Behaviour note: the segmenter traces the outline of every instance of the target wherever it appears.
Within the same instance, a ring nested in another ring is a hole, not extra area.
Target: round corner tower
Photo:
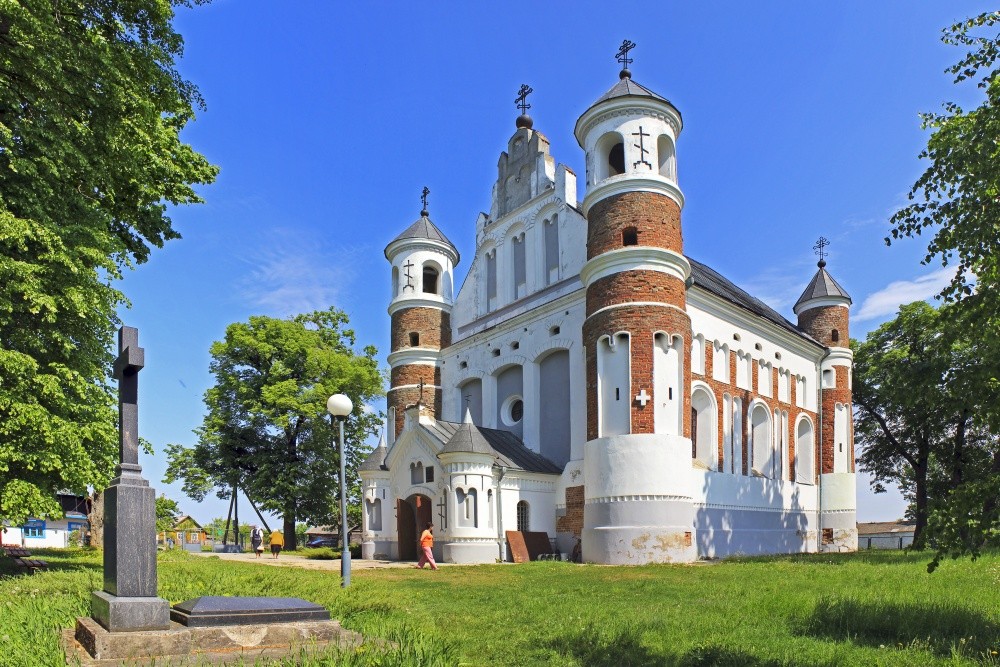
[[[826,261],[821,259],[816,273],[793,308],[798,320],[798,326],[827,348],[819,369],[821,429],[818,445],[819,449],[821,497],[819,550],[824,551],[852,551],[857,549],[856,490],[851,386],[852,380],[853,354],[849,345],[849,309],[852,299],[825,269]],[[819,242],[825,246],[825,238]]]
[[[390,368],[390,387],[387,397],[389,435],[390,445],[403,428],[405,407],[420,403],[430,408],[435,418],[440,418],[442,398],[440,352],[451,344],[451,313],[454,297],[453,272],[460,258],[456,248],[431,221],[425,207],[418,220],[386,246],[385,255],[392,267],[392,297],[388,309],[391,319],[390,353],[387,358]]]
[[[587,384],[587,443],[585,447],[583,557],[587,562],[626,563],[690,561],[697,557],[692,538],[694,517],[689,482],[691,463],[690,416],[690,358],[691,326],[685,296],[690,266],[683,253],[681,214],[684,198],[677,181],[675,144],[682,127],[681,115],[669,101],[631,80],[630,71],[624,69],[617,84],[583,113],[575,125],[575,136],[586,153],[587,192],[582,209],[588,220],[587,261],[580,274],[586,289],[586,318],[583,329]]]

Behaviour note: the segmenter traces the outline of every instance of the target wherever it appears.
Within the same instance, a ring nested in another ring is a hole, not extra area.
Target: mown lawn
[[[741,559],[690,566],[598,567],[549,562],[443,568],[437,572],[401,569],[354,570],[351,589],[341,591],[337,572],[271,567],[171,553],[160,558],[160,595],[175,602],[207,594],[297,596],[326,605],[345,627],[398,642],[399,649],[378,649],[309,664],[394,665],[673,665],[808,666],[817,665],[1000,665],[1000,553],[975,561],[946,562],[931,576],[924,571],[929,554],[880,553]],[[0,558],[0,665],[62,665],[58,629],[73,626],[74,617],[88,613],[90,591],[101,587],[100,555],[93,552],[46,552],[51,571],[31,576],[15,575],[7,559]]]

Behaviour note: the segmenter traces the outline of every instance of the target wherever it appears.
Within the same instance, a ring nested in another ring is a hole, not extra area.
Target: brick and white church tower
[[[848,335],[850,297],[825,269],[825,260],[795,306],[796,324],[692,257],[683,243],[676,146],[682,129],[682,115],[670,101],[631,79],[628,41],[617,56],[624,66],[616,84],[580,115],[574,133],[586,157],[585,195],[578,201],[576,173],[552,157],[549,142],[527,114],[529,86],[522,86],[517,99],[521,114],[499,160],[489,210],[475,219],[476,249],[460,291],[452,291],[459,251],[430,220],[425,206],[420,218],[386,246],[392,277],[387,443],[373,451],[361,468],[364,503],[363,554],[370,558],[415,559],[418,527],[434,521],[437,557],[448,562],[487,562],[510,557],[509,532],[531,533],[560,552],[598,563],[682,562],[729,555],[856,549],[854,467]]]
[[[588,222],[587,261],[580,274],[586,290],[586,319],[582,330],[587,366],[587,443],[584,454],[585,502],[582,547],[587,556],[599,562],[620,563],[694,559],[692,494],[685,478],[661,473],[690,465],[690,368],[691,319],[686,310],[686,285],[692,268],[684,255],[681,220],[684,197],[677,183],[675,144],[682,127],[681,115],[670,102],[631,80],[628,68],[621,70],[619,83],[580,116],[574,131],[587,159],[587,193],[582,206]]]

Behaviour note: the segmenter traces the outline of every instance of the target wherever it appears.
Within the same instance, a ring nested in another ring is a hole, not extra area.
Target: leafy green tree
[[[165,207],[200,201],[192,186],[214,181],[216,169],[178,137],[201,103],[197,89],[181,77],[174,66],[184,44],[171,25],[177,0],[21,0],[0,2],[0,518],[17,523],[30,516],[59,516],[56,492],[65,488],[82,495],[90,485],[102,489],[113,471],[117,456],[114,390],[107,384],[118,307],[127,303],[113,284],[123,271],[147,259],[152,249],[177,236]]]
[[[202,426],[195,431],[199,441],[192,447],[169,444],[166,481],[183,480],[185,492],[198,501],[214,488],[220,497],[226,497],[235,483],[264,510],[282,515],[286,548],[296,549],[296,520],[301,519],[315,525],[338,523],[339,473],[338,433],[326,411],[326,401],[331,394],[346,393],[354,402],[354,411],[345,424],[345,438],[348,493],[359,503],[359,479],[356,471],[367,452],[362,443],[381,423],[381,416],[363,408],[381,394],[384,380],[375,358],[376,349],[370,345],[355,353],[355,332],[346,328],[348,317],[334,308],[284,319],[260,316],[227,327],[225,339],[211,345],[211,368],[216,384],[206,392],[205,401],[208,411]]]
[[[180,509],[177,502],[162,494],[155,499],[156,527],[157,532],[163,532],[171,529],[180,515]]]
[[[955,24],[945,29],[942,39],[945,43],[970,48],[966,56],[945,71],[954,76],[955,84],[973,80],[986,95],[980,106],[968,111],[953,103],[945,103],[943,113],[922,113],[923,126],[932,131],[927,148],[919,156],[931,162],[909,192],[910,204],[893,214],[891,236],[886,241],[919,235],[929,230],[937,230],[929,243],[924,263],[930,263],[937,256],[945,267],[954,263],[957,256],[956,276],[943,294],[954,299],[967,299],[986,308],[985,315],[996,317],[1000,312],[1000,239],[1000,151],[996,139],[1000,134],[1000,71],[997,60],[1000,55],[1000,34],[985,35],[985,30],[1000,23],[1000,12],[993,11]]]
[[[852,341],[855,357],[853,397],[856,406],[855,435],[863,450],[858,462],[863,470],[874,475],[877,491],[883,491],[885,482],[897,483],[911,502],[911,513],[916,523],[914,543],[919,549],[929,541],[936,546],[945,544],[942,517],[953,517],[959,505],[968,511],[968,500],[958,501],[981,486],[993,456],[1000,450],[983,417],[985,407],[1000,398],[996,391],[982,392],[980,372],[982,347],[977,336],[954,337],[951,325],[953,305],[936,309],[922,301],[903,306],[895,319],[882,325],[862,343]],[[977,549],[986,543],[986,536],[980,534]],[[977,538],[972,534],[967,541],[971,548]]]
[[[947,70],[957,84],[973,82],[985,95],[977,107],[967,110],[954,103],[945,103],[943,112],[922,114],[924,127],[932,132],[922,156],[930,163],[909,192],[909,203],[891,218],[891,235],[885,243],[933,232],[923,264],[939,259],[944,266],[956,266],[955,276],[941,296],[955,303],[945,335],[955,340],[972,331],[978,336],[979,363],[963,378],[971,393],[994,393],[1000,381],[1000,194],[1000,64],[1000,36],[995,29],[1000,23],[1000,12],[993,10],[955,24],[943,30],[943,42],[968,49],[964,57]],[[954,492],[955,500],[938,516],[935,540],[940,554],[956,555],[978,553],[978,545],[1000,537],[1000,520],[997,516],[997,499],[1000,495],[1000,457],[984,461],[986,476],[975,482],[966,479]],[[989,433],[1000,433],[1000,403],[984,404],[976,418],[985,421]]]

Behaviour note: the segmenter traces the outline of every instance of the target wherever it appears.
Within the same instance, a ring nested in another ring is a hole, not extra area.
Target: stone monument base
[[[68,665],[84,667],[120,666],[125,660],[129,666],[151,665],[168,666],[218,665],[240,662],[250,665],[258,657],[287,658],[317,654],[329,648],[354,648],[363,642],[359,633],[343,629],[336,620],[199,627],[188,627],[172,622],[168,630],[110,632],[90,617],[77,618],[76,630],[64,630],[62,639]]]
[[[102,591],[93,591],[92,596],[92,615],[105,629],[115,632],[141,630],[160,630],[170,627],[170,606],[167,600],[155,597],[121,597]]]

